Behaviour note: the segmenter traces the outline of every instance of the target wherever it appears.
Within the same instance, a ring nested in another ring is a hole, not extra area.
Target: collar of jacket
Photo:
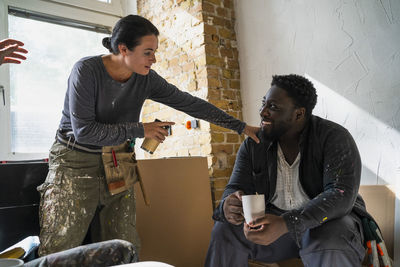
[[[267,201],[269,202],[272,198],[275,193],[276,188],[277,168],[277,150],[278,140],[276,139],[265,140],[263,139],[260,131],[258,135],[261,141],[261,149],[265,152],[260,154],[258,149],[253,149],[253,178],[256,185],[261,186],[264,190],[259,193],[264,193]],[[307,143],[306,140],[309,134],[312,122],[310,121],[314,119],[314,116],[312,115],[307,121],[300,135],[300,139],[299,143],[300,149],[300,153],[303,153],[304,149],[304,145]],[[300,174],[302,173],[303,164],[300,164]],[[308,190],[305,190],[310,197]],[[262,164],[262,162],[267,162],[267,164]],[[266,175],[270,178],[265,179]],[[260,158],[261,155],[266,158]],[[302,180],[302,174],[299,179]],[[265,181],[263,182],[259,181],[260,179]],[[265,168],[260,167],[265,165]]]

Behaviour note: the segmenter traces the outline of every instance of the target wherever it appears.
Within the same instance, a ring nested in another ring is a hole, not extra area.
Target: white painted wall
[[[396,192],[397,196],[395,240],[396,266],[400,266],[400,111],[400,0],[235,0],[236,12],[236,30],[238,42],[241,77],[241,86],[244,120],[251,124],[259,124],[258,111],[262,98],[269,89],[272,75],[294,73],[307,76],[316,86],[319,97],[314,114],[340,123],[350,131],[358,144],[363,163],[362,184],[391,184],[397,187]]]

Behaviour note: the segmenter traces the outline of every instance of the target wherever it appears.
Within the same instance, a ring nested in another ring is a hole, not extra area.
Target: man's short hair
[[[306,113],[307,117],[311,115],[314,108],[317,102],[317,97],[316,90],[313,85],[311,81],[302,76],[295,74],[288,75],[274,75],[272,78],[271,86],[275,85],[280,88],[285,90],[289,96],[294,100],[294,104],[298,107],[303,107],[306,109]]]

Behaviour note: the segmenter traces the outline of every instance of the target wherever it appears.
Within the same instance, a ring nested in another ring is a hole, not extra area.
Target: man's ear
[[[305,113],[306,111],[304,107],[299,107],[301,108],[298,108],[295,110],[296,118],[297,121],[305,118]]]
[[[125,56],[127,53],[128,48],[127,47],[125,44],[120,43],[119,45],[118,43],[118,49],[121,55]]]

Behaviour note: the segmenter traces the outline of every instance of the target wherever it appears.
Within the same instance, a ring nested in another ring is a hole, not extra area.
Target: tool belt
[[[130,141],[126,141],[126,142],[120,145],[116,146],[106,146],[102,147],[102,158],[108,189],[111,195],[117,194],[132,188],[135,183],[139,181],[145,203],[146,205],[150,205],[149,204],[145,191],[143,182],[141,178],[134,153]]]
[[[122,144],[117,146],[106,146],[102,147],[102,159],[104,167],[106,179],[109,191],[111,195],[114,195],[127,190],[133,187],[134,183],[138,181],[138,177],[136,169],[137,167],[137,162],[135,158],[135,153],[129,151],[129,146],[128,141]]]
[[[86,153],[101,154],[107,183],[110,194],[113,195],[117,194],[132,188],[135,183],[139,181],[145,204],[148,206],[150,205],[146,195],[144,185],[140,175],[133,149],[135,143],[134,140],[129,140],[118,146],[106,146],[102,147],[78,143],[75,139],[72,131],[66,131],[59,129],[56,135],[56,139],[70,149]]]

